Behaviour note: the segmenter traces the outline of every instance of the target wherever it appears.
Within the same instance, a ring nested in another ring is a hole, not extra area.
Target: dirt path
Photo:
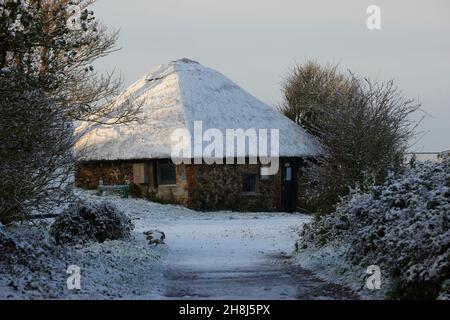
[[[254,216],[230,215],[219,219],[217,215],[210,219],[183,219],[160,226],[166,232],[169,251],[165,265],[164,277],[165,281],[164,298],[181,299],[354,299],[358,298],[345,288],[322,281],[308,271],[292,263],[288,253],[292,252],[298,229],[309,218],[305,216],[280,214],[259,216],[256,220]]]

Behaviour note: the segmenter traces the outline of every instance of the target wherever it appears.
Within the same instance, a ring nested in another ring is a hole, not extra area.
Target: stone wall
[[[166,186],[162,185],[158,186],[155,183],[155,176],[154,161],[137,162],[123,161],[98,161],[94,162],[87,162],[78,164],[76,175],[76,186],[82,188],[93,189],[97,189],[100,179],[102,179],[105,185],[124,184],[126,180],[132,183],[130,191],[131,195],[150,199],[154,201],[158,201],[166,203],[178,203],[184,205],[188,205],[188,188],[184,165],[177,166],[177,172],[176,176],[177,183],[174,185]],[[147,167],[148,183],[133,184],[133,163],[144,163]]]
[[[110,162],[95,162],[78,164],[76,172],[76,186],[79,187],[91,189],[95,189],[98,187],[100,179],[103,179],[103,184],[124,184],[126,180],[132,179],[133,173],[132,163],[126,162],[118,162],[112,161]]]
[[[198,210],[224,210],[247,211],[282,211],[281,204],[281,161],[279,173],[266,179],[261,179],[260,172],[260,165],[252,165],[248,164],[240,165],[177,165],[176,170],[176,185],[157,185],[154,165],[156,160],[143,161],[145,162],[117,161],[83,163],[78,166],[76,178],[76,186],[93,189],[97,188],[100,178],[102,178],[105,184],[124,184],[126,179],[132,182],[133,176],[133,163],[143,163],[147,166],[146,171],[149,176],[148,183],[136,184],[132,187],[134,196],[138,196],[165,203],[177,203]],[[302,162],[298,161],[296,168],[298,168],[296,175],[298,183],[297,196],[297,209],[302,212],[304,208],[304,200],[305,180],[302,168]],[[243,193],[243,175],[250,173],[256,174],[256,192]]]
[[[192,181],[190,181],[190,206],[198,210],[227,210],[250,211],[275,211],[279,209],[280,203],[280,189],[281,185],[280,174],[271,177],[267,180],[260,180],[260,166],[247,164],[243,165],[215,165],[191,165]],[[253,173],[257,175],[256,188],[256,192],[248,193],[242,192],[242,179],[244,174],[249,174]]]
[[[187,206],[188,204],[188,188],[185,165],[176,165],[176,185],[159,185],[156,187],[152,183],[148,188],[148,194],[150,199],[154,201],[158,201],[162,202],[167,203],[179,204]],[[154,169],[152,164],[150,164],[152,167],[151,171],[153,172]]]

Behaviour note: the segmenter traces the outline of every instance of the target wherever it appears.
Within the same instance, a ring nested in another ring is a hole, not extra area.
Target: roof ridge
[[[171,61],[174,63],[181,63],[179,62],[186,63],[193,63],[201,65],[199,62],[185,57],[186,58],[182,58],[177,60]]]
[[[178,71],[175,64],[174,69],[174,74],[177,80],[176,79],[177,90],[179,99],[179,104],[183,113],[183,119],[185,130],[186,128],[189,132],[193,132],[190,130],[192,129],[189,124],[191,122],[187,119],[189,118],[188,114],[187,109],[183,100],[184,96],[182,92],[180,74],[179,76]]]

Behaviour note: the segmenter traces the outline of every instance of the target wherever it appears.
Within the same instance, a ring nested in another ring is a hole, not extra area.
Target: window
[[[287,162],[284,165],[284,181],[289,182],[291,182],[293,179],[293,168],[291,163]]]
[[[243,177],[243,192],[256,192],[256,174],[244,174]]]
[[[287,167],[286,170],[285,181],[292,181],[292,167]]]
[[[157,164],[158,180],[158,184],[161,185],[172,185],[176,184],[176,165],[171,162],[158,162]]]

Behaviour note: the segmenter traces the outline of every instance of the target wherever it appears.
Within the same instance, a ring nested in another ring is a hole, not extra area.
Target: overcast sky
[[[415,151],[438,151],[450,148],[450,0],[420,1],[314,0],[310,1],[288,0],[98,0],[95,9],[97,18],[113,29],[120,29],[119,45],[123,49],[105,58],[98,66],[101,70],[110,70],[114,68],[121,73],[127,86],[144,75],[156,65],[185,57],[192,59],[223,73],[252,94],[268,104],[276,105],[281,101],[280,87],[281,79],[295,62],[301,62],[308,58],[315,58],[320,62],[340,62],[342,68],[351,70],[357,74],[385,80],[393,78],[397,84],[408,97],[419,99],[428,115],[420,127],[425,135],[414,148]],[[381,30],[368,30],[366,26],[366,9],[371,3],[381,7]]]

